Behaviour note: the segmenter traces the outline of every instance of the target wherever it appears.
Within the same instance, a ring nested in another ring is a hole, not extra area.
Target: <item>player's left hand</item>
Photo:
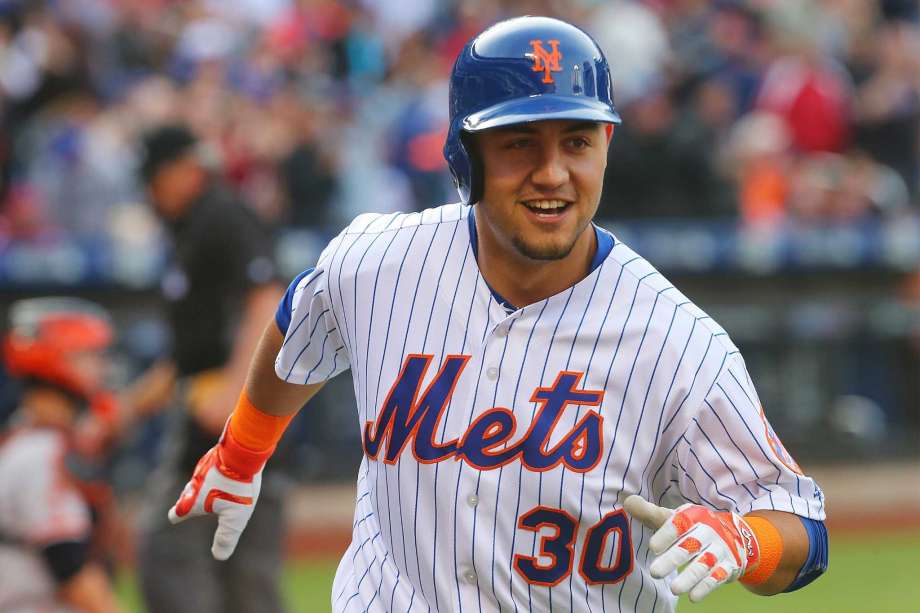
[[[653,577],[664,578],[679,568],[684,567],[671,584],[671,591],[676,595],[688,593],[691,602],[699,602],[720,585],[733,581],[756,567],[759,561],[759,546],[752,530],[745,520],[735,513],[714,511],[703,506],[687,503],[673,510],[657,506],[636,495],[631,495],[624,502],[625,511],[655,532],[649,542],[649,548],[656,556],[649,568]]]
[[[210,514],[218,515],[218,523],[211,550],[214,558],[222,561],[228,559],[235,549],[239,539],[252,514],[259,495],[262,477],[262,468],[271,451],[261,454],[243,449],[230,435],[229,430],[225,429],[219,443],[205,454],[197,464],[191,479],[186,485],[177,502],[168,512],[169,522],[177,524],[189,518]]]

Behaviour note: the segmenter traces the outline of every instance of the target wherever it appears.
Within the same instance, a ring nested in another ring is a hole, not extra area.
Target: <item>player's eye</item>
[[[523,149],[528,147],[532,144],[532,139],[524,137],[522,138],[516,138],[507,142],[505,146],[508,149],[516,150]]]
[[[577,150],[579,150],[587,148],[591,145],[591,141],[587,137],[581,136],[576,136],[568,139],[567,143],[570,148]]]

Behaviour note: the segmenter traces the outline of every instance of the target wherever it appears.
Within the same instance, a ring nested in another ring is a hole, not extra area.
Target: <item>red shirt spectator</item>
[[[820,64],[801,57],[787,56],[777,60],[768,69],[758,97],[757,107],[780,116],[785,120],[791,133],[793,145],[797,150],[804,152],[841,152],[849,140],[849,106],[847,100],[851,95],[849,82],[843,73],[826,64]]]

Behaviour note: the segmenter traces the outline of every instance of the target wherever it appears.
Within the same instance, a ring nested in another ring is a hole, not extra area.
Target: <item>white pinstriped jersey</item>
[[[338,568],[331,597],[334,612],[627,611],[673,611],[676,603],[665,581],[648,574],[650,531],[624,514],[620,502],[635,492],[668,507],[690,501],[725,510],[777,509],[820,520],[824,518],[821,489],[798,469],[766,421],[741,356],[724,331],[638,255],[617,240],[601,264],[576,285],[545,300],[511,311],[501,305],[480,274],[474,251],[469,206],[447,205],[417,214],[361,215],[325,249],[316,267],[296,283],[285,343],[275,363],[278,375],[288,381],[315,384],[351,367],[365,454],[359,472],[353,539]]]

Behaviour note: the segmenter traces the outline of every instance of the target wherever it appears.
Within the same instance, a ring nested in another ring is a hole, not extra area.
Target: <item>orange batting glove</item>
[[[688,503],[673,510],[657,506],[636,495],[632,495],[625,500],[624,507],[628,513],[649,528],[656,531],[649,541],[649,548],[656,557],[648,568],[654,578],[663,578],[684,567],[671,583],[671,590],[676,596],[688,592],[691,602],[699,602],[719,586],[739,578],[748,570],[756,569],[760,556],[760,547],[752,529],[744,519],[735,513],[714,511],[702,506]]]
[[[274,448],[264,452],[255,452],[242,446],[234,440],[229,428],[225,427],[219,442],[200,459],[190,480],[186,485],[176,504],[171,508],[168,515],[171,523],[176,524],[189,518],[212,513],[218,515],[218,524],[211,549],[213,557],[218,560],[226,560],[232,555],[238,541],[252,514],[259,495],[263,468]]]

